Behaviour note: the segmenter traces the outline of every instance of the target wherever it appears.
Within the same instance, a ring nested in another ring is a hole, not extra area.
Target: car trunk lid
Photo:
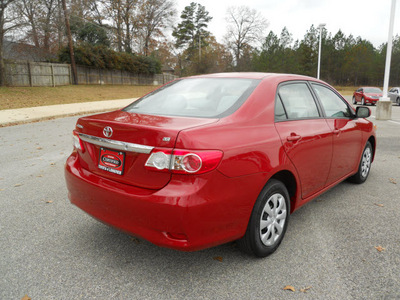
[[[77,123],[76,131],[80,138],[84,149],[78,153],[82,167],[100,176],[127,184],[152,189],[160,189],[168,183],[171,177],[170,172],[156,172],[144,167],[153,147],[173,149],[178,135],[181,130],[217,122],[218,119],[176,117],[137,114],[121,111],[118,111],[80,118]]]

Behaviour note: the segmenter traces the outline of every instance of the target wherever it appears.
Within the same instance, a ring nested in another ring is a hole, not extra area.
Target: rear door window
[[[280,86],[278,92],[278,96],[276,100],[275,111],[275,120],[284,120],[282,110],[280,107],[279,99],[280,101],[281,99],[283,108],[285,113],[285,117],[291,120],[298,119],[319,118],[320,116],[317,105],[309,88],[306,82],[300,82],[296,83],[292,83],[286,84]]]

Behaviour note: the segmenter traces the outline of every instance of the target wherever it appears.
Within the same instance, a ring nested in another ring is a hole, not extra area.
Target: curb
[[[78,103],[64,104],[17,109],[1,110],[0,113],[0,127],[12,126],[22,124],[70,116],[74,116],[110,111],[120,109],[125,107],[137,99],[138,98],[131,98],[129,99],[109,100]]]

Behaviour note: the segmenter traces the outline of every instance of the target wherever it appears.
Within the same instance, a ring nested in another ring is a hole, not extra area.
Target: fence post
[[[71,66],[72,65],[68,64],[69,82],[70,86],[72,83],[72,77],[71,70]]]
[[[56,85],[55,83],[54,68],[52,62],[50,66],[51,68],[52,83],[53,87],[57,86]]]
[[[28,75],[29,85],[30,87],[34,86],[32,85],[32,81],[31,66],[30,61],[27,61]]]

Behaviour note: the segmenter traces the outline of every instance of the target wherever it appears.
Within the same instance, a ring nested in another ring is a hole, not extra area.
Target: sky
[[[178,12],[179,17],[184,7],[193,2],[195,2],[205,6],[206,9],[213,18],[209,24],[209,31],[216,36],[218,42],[222,43],[224,34],[226,33],[226,26],[225,15],[228,6],[240,6],[245,5],[260,12],[268,21],[270,25],[266,28],[265,37],[271,30],[279,36],[282,30],[285,26],[292,35],[294,40],[302,40],[310,26],[314,24],[315,27],[322,23],[326,23],[326,29],[333,35],[337,33],[339,29],[347,36],[351,34],[355,37],[360,37],[369,41],[377,48],[388,40],[389,23],[391,6],[391,0],[249,0],[245,1],[241,0],[176,0]],[[393,34],[400,34],[400,21],[395,19],[400,19],[400,3],[396,3],[395,18]],[[180,16],[177,21],[180,22]]]

